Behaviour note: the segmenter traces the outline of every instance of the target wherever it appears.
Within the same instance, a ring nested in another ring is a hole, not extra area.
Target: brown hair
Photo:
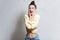
[[[36,8],[37,8],[35,2],[33,0],[29,5],[30,8],[30,5],[34,5],[35,7]]]

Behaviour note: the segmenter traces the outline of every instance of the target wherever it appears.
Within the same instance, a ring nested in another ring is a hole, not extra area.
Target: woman
[[[40,40],[38,34],[36,33],[37,31],[37,25],[40,18],[40,17],[37,13],[36,15],[36,10],[37,8],[34,1],[32,1],[29,5],[28,11],[27,15],[26,13],[24,17],[26,28],[27,33],[25,39],[26,40]]]

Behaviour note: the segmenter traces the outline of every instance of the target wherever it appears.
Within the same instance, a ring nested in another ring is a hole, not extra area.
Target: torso
[[[31,38],[38,36],[37,35],[36,31],[38,31],[36,29],[38,28],[34,29],[28,29],[26,26],[27,34],[26,35]],[[34,24],[37,18],[38,20],[39,16],[36,14],[34,18],[35,19],[31,21],[34,22]],[[28,14],[26,16],[29,21],[29,16],[27,16]]]
[[[34,29],[33,30],[30,30],[30,32],[28,32],[29,31],[29,29],[26,28],[28,31],[27,31],[28,33],[27,34],[28,37],[33,38],[36,37],[37,33],[32,33],[32,32]],[[30,20],[33,21],[34,19]]]

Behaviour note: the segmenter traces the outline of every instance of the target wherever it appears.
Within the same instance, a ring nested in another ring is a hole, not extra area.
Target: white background
[[[24,21],[24,14],[26,14],[28,9],[28,4],[33,0],[0,0],[0,40],[24,40],[26,32]],[[40,16],[41,17],[39,21],[38,28],[38,33],[40,37],[41,40],[60,40],[60,0],[35,0],[37,7],[37,12]]]

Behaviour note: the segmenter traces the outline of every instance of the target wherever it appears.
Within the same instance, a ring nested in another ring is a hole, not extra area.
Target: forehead
[[[36,7],[34,5],[30,5],[30,7]]]

